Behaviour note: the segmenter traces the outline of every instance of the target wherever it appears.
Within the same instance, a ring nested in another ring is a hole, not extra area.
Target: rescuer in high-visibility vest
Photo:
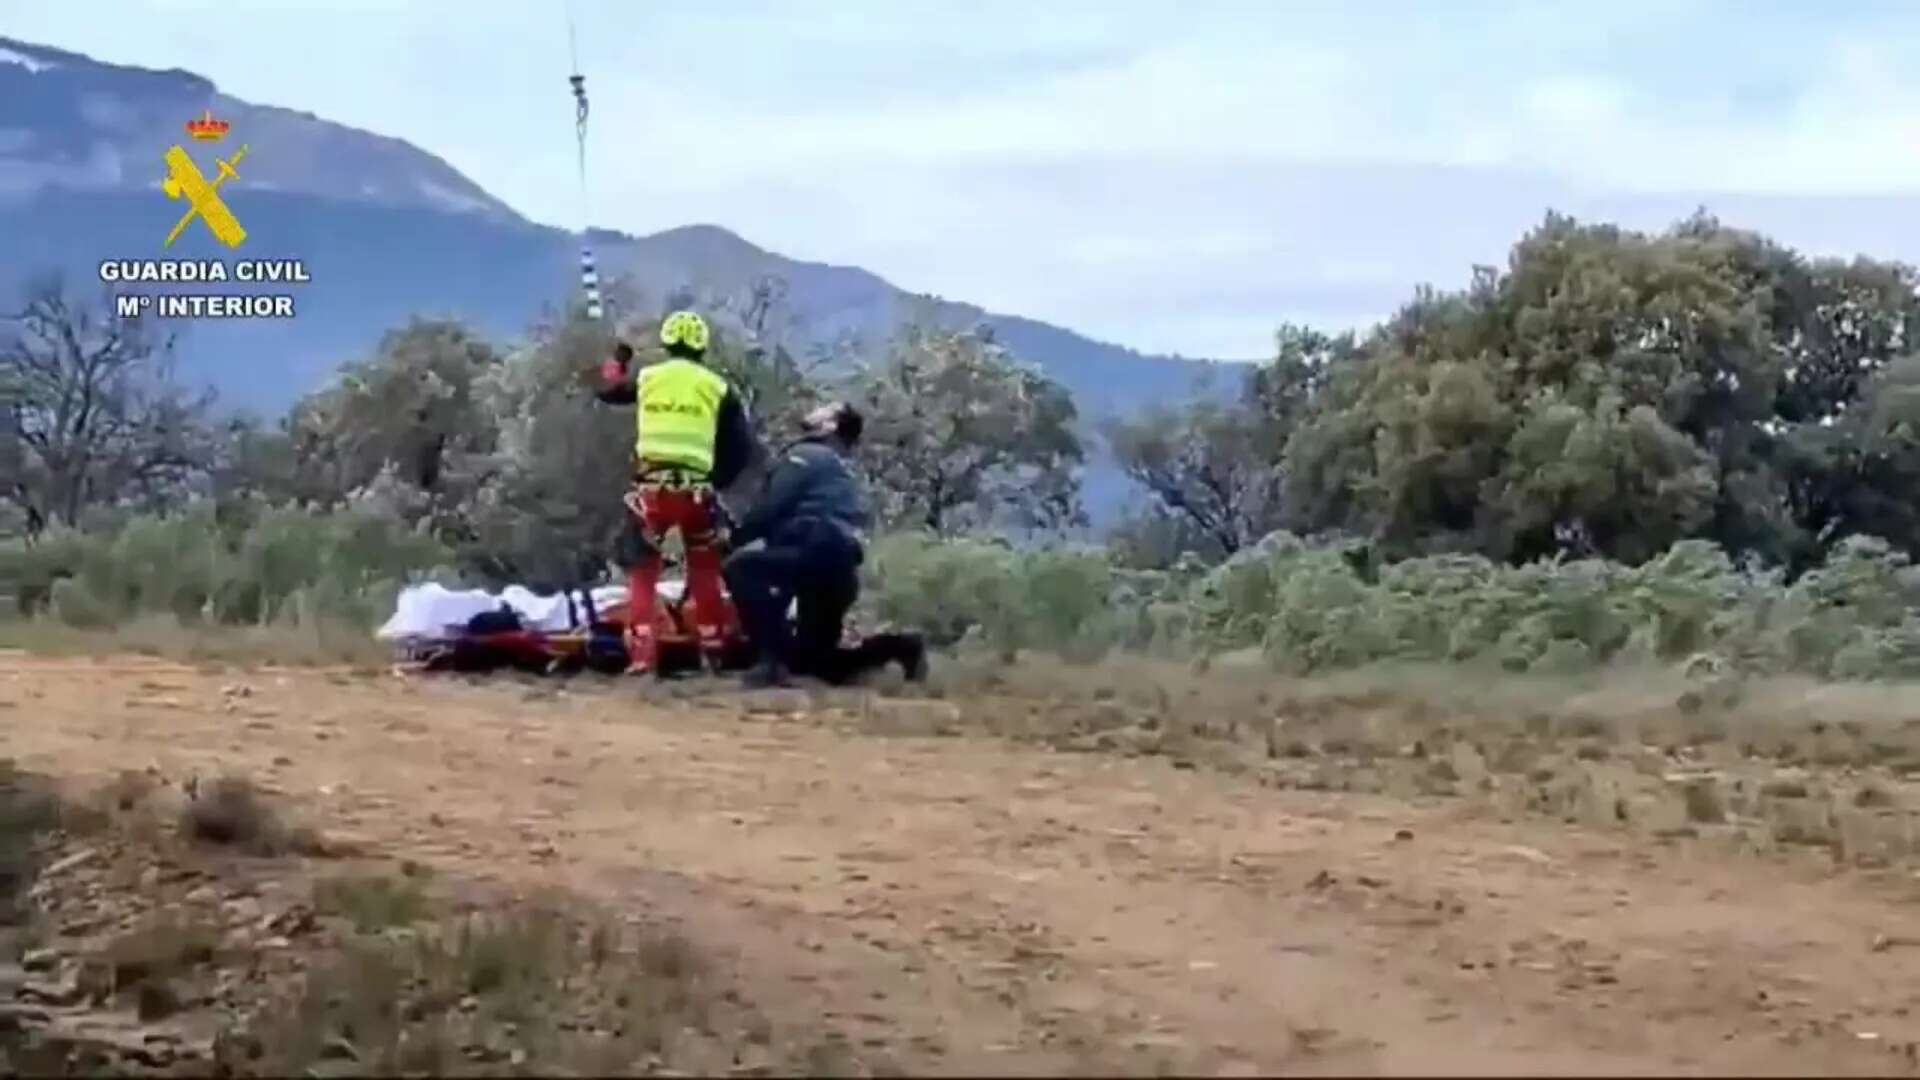
[[[753,458],[755,443],[748,410],[728,382],[703,364],[711,334],[705,319],[690,311],[676,311],[661,322],[660,341],[669,358],[633,371],[633,350],[623,342],[602,366],[599,401],[636,405],[635,481],[625,500],[629,513],[623,545],[629,584],[627,644],[633,671],[657,671],[658,609],[656,595],[661,566],[660,545],[677,529],[685,555],[686,597],[703,652],[716,658],[733,626],[721,592],[721,519],[716,492],[731,485]]]

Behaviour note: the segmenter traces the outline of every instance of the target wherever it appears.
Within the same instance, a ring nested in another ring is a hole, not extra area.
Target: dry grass
[[[1200,736],[1224,736],[1303,718],[1359,724],[1371,714],[1393,711],[1416,723],[1441,718],[1498,733],[1530,725],[1563,737],[1670,744],[1692,741],[1764,741],[1832,735],[1855,742],[1862,759],[1896,757],[1920,724],[1920,688],[1900,683],[1829,683],[1796,676],[1760,679],[1692,678],[1673,668],[1619,668],[1568,676],[1520,675],[1469,666],[1377,666],[1302,680],[1257,668],[1218,664],[1209,667],[1131,655],[1078,666],[1029,656],[1010,666],[979,658],[949,658],[936,667],[928,691],[983,717],[975,702],[1032,701],[1061,707],[1051,715],[1064,729],[1077,729],[1075,709],[1098,704],[1120,724],[1144,713],[1186,720]]]
[[[180,830],[183,836],[202,844],[235,849],[251,856],[274,857],[285,855],[323,855],[327,853],[319,835],[308,826],[288,822],[245,776],[229,775],[192,788],[182,811]]]
[[[693,944],[676,935],[634,930],[602,918],[570,912],[561,901],[535,900],[488,913],[448,919],[438,907],[407,910],[409,929],[358,933],[310,971],[302,989],[253,1029],[251,1041],[258,1053],[242,1070],[267,1075],[310,1075],[310,1070],[370,1074],[491,1075],[630,1075],[671,1069],[685,1076],[777,1068],[773,1034],[763,1017],[734,1003]],[[344,890],[361,898],[390,896],[389,887],[362,884]],[[323,890],[332,903],[344,896],[338,883]],[[390,920],[383,900],[369,925]]]
[[[415,875],[385,876],[355,876],[345,875],[321,880],[314,887],[315,907],[320,914],[344,917],[361,933],[375,933],[389,929],[412,926],[428,914],[428,899],[424,883]]]
[[[121,1075],[144,1069],[136,1049],[150,1025],[217,1036],[174,1064],[223,1075],[744,1075],[863,1072],[848,1043],[824,1025],[779,1029],[738,995],[732,978],[683,935],[613,919],[563,893],[524,899],[477,882],[441,881],[409,862],[393,872],[338,874],[311,881],[310,900],[259,904],[305,872],[299,864],[220,859],[215,851],[280,852],[294,832],[246,780],[229,776],[197,793],[179,839],[135,831],[149,788],[132,773],[93,793],[101,804],[134,809],[81,843],[89,854],[60,873],[58,881],[15,926],[0,926],[10,960],[77,918],[119,928],[89,942],[62,939],[55,960],[97,1035],[53,1030],[43,1023],[0,1024],[0,1068],[61,1075]],[[58,853],[67,812],[50,781],[0,772],[0,844],[10,888],[23,892],[44,858]],[[146,895],[154,867],[185,870],[194,892],[168,900]]]
[[[1669,842],[1713,844],[1720,850],[1763,851],[1808,844],[1857,865],[1920,864],[1920,712],[1910,685],[1825,683],[1803,678],[1690,677],[1669,669],[1621,670],[1557,677],[1515,675],[1468,667],[1379,667],[1308,679],[1287,679],[1249,665],[1196,666],[1132,657],[1079,666],[1024,659],[1010,666],[961,658],[941,665],[928,693],[947,699],[959,712],[959,726],[1066,750],[1160,757],[1182,768],[1207,767],[1243,774],[1272,787],[1476,800],[1501,816],[1534,815],[1595,827],[1627,827]]]
[[[61,825],[62,809],[51,785],[42,778],[18,771],[10,759],[0,762],[0,927],[16,926],[24,913],[18,905],[38,869],[40,837]]]
[[[50,778],[18,769],[12,758],[0,758],[0,930],[11,930],[21,925],[27,913],[20,903],[39,870],[48,836],[57,833],[88,836],[107,826],[106,814],[63,798],[58,787]]]
[[[94,1004],[133,1008],[142,1020],[160,1020],[172,1015],[182,1007],[182,987],[214,961],[222,939],[218,928],[168,911],[152,912],[136,926],[116,936],[96,954],[87,958],[79,970],[79,985]]]

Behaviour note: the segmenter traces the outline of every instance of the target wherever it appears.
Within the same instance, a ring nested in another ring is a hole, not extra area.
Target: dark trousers
[[[829,526],[795,529],[776,537],[763,548],[738,552],[728,559],[723,572],[737,612],[753,646],[762,658],[776,659],[793,672],[826,676],[834,666],[846,615],[858,597],[860,553],[854,542]],[[790,627],[786,616],[790,605],[797,605],[796,618]]]

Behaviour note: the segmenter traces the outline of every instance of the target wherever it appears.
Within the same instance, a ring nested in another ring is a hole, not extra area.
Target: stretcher
[[[541,595],[517,586],[496,594],[422,586],[403,594],[395,614],[377,635],[394,643],[399,664],[419,671],[484,671],[508,669],[540,673],[558,673],[585,670],[620,673],[630,664],[622,637],[630,614],[624,587],[614,586],[574,593]],[[657,592],[661,676],[684,674],[703,667],[697,637],[686,616],[684,592],[679,581],[666,580]],[[754,661],[751,645],[737,632],[730,636],[717,658],[719,670],[742,670]]]

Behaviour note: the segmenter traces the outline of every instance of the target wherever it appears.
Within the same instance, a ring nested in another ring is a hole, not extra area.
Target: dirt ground
[[[673,927],[732,966],[749,996],[775,1018],[821,1018],[908,1074],[1881,1074],[1914,1072],[1920,996],[1920,880],[1901,866],[1863,872],[1808,850],[1722,854],[1626,832],[1497,813],[1478,802],[1280,790],[1169,758],[1057,752],[982,736],[896,737],[857,734],[784,698],[645,699],[634,689],[577,690],[314,672],[223,672],[146,660],[62,660],[0,655],[0,752],[24,768],[86,783],[142,770],[175,784],[237,771],[284,798],[331,839],[509,889],[558,887]]]

